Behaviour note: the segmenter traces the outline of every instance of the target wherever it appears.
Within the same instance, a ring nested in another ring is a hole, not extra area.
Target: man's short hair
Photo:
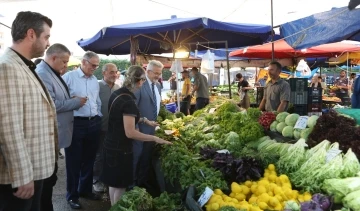
[[[92,51],[88,51],[84,54],[83,59],[85,60],[89,60],[94,57],[98,58],[99,60],[99,56],[94,52]]]
[[[106,63],[104,66],[103,64],[102,71],[103,72],[107,71],[109,67],[116,67],[114,68],[118,71],[116,72],[119,73],[121,72],[117,70],[117,66],[113,63]]]
[[[27,32],[30,28],[34,30],[37,37],[39,37],[44,30],[44,24],[47,24],[51,29],[52,25],[52,20],[45,16],[41,14],[36,12],[27,11],[25,12],[19,12],[16,17],[12,24],[11,33],[13,41],[13,42],[17,42],[23,40],[26,36]]]
[[[164,67],[164,66],[160,61],[154,60],[150,60],[146,68],[146,70],[153,70],[154,65],[155,67],[159,67],[161,69],[165,68]]]
[[[46,56],[50,56],[55,54],[59,55],[60,54],[66,53],[70,55],[71,53],[69,49],[64,45],[59,43],[56,43],[52,45],[47,49],[46,54]]]
[[[321,76],[317,76],[319,77],[317,78],[322,80],[322,77]]]
[[[282,69],[282,65],[278,62],[277,61],[273,61],[268,64],[270,65],[275,65],[279,71]]]
[[[191,71],[195,71],[198,72],[198,68],[194,67],[192,67]]]
[[[351,76],[355,76],[357,74],[355,73],[351,73]]]
[[[241,73],[237,73],[236,76],[237,79],[241,79],[243,77]]]

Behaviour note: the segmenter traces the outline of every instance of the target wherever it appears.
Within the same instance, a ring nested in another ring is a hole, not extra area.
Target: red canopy
[[[281,58],[311,57],[332,57],[340,54],[344,52],[353,52],[360,51],[360,45],[353,44],[341,42],[326,44],[313,47],[307,49],[299,50],[294,50],[291,46],[287,44],[285,40],[279,40],[274,43],[274,58],[280,59]],[[229,56],[233,56],[251,58],[261,58],[268,59],[272,57],[271,53],[272,53],[272,43],[265,43],[267,44],[252,46],[230,52]]]

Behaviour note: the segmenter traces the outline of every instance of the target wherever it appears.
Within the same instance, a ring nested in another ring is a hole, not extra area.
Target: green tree
[[[165,81],[169,80],[170,76],[171,78],[172,73],[169,69],[165,69],[165,67],[162,72],[162,79]]]

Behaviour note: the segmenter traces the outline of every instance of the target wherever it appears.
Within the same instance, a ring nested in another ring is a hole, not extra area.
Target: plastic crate
[[[322,112],[322,104],[320,103],[312,103],[314,104],[309,104],[308,107],[308,112]]]
[[[320,96],[309,96],[308,100],[309,104],[321,104],[322,102],[322,97]]]
[[[295,105],[307,104],[308,102],[308,92],[306,91],[298,92],[292,91],[290,94],[290,102]]]
[[[321,98],[322,94],[322,88],[314,87],[309,87],[308,90],[308,96],[310,96],[315,97],[315,96],[319,97],[320,96]]]
[[[294,113],[296,113],[302,116],[307,115],[308,115],[308,106],[307,104],[303,104],[301,105],[294,105]]]
[[[306,78],[290,78],[289,81],[291,91],[302,92],[306,91],[307,93],[308,89],[308,79]]]
[[[186,196],[185,203],[186,201],[186,207],[191,211],[202,211],[202,209],[195,199],[195,197],[196,191],[194,186],[192,184],[188,189]]]

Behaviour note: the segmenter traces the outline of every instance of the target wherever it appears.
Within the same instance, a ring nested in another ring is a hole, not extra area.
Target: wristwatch
[[[145,117],[143,117],[143,121],[141,122],[145,123],[147,121],[145,120],[149,120]]]

